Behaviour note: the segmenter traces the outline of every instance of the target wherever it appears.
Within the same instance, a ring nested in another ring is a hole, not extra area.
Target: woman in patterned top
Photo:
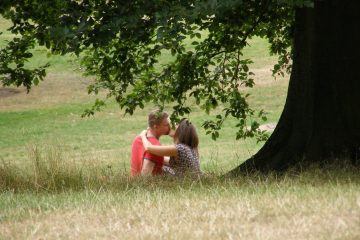
[[[153,154],[160,156],[170,156],[169,165],[174,172],[175,176],[192,175],[198,176],[201,175],[200,164],[199,160],[198,147],[199,140],[196,131],[195,127],[186,119],[182,119],[177,126],[174,136],[174,145],[162,146],[156,146],[151,144],[147,139],[146,135],[147,131],[145,129],[141,134],[141,135],[145,151],[147,151]]]

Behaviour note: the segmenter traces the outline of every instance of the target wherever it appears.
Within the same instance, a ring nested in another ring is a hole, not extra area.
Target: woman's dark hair
[[[181,143],[187,145],[193,149],[197,149],[199,142],[198,136],[195,128],[188,119],[184,118],[185,119],[181,119],[181,121],[179,123],[174,136],[177,141],[177,143]]]

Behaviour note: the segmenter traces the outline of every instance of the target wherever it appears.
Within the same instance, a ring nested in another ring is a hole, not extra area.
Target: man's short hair
[[[153,125],[160,125],[163,120],[169,117],[168,113],[158,110],[152,110],[148,116],[148,126],[151,128],[155,126]]]

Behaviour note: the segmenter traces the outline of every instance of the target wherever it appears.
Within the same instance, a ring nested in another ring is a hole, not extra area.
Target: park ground
[[[256,175],[225,179],[222,175],[253,155],[263,144],[251,139],[235,140],[234,130],[235,120],[229,121],[221,132],[219,140],[213,141],[201,127],[201,121],[215,117],[217,109],[207,115],[198,108],[188,116],[198,129],[200,137],[201,166],[207,176],[199,180],[190,179],[152,178],[129,179],[130,144],[134,136],[146,127],[146,115],[154,106],[149,104],[131,116],[124,114],[115,102],[109,100],[105,108],[90,118],[81,118],[81,113],[95,101],[96,97],[88,95],[86,87],[94,80],[82,75],[82,70],[74,56],[49,56],[45,49],[39,47],[34,50],[35,57],[29,66],[35,66],[48,62],[52,63],[46,79],[27,94],[25,88],[0,87],[0,239],[208,239],[360,239],[360,178],[357,170],[346,166],[330,166],[320,169],[315,166],[302,172],[289,172],[282,175]],[[256,86],[252,89],[240,89],[251,94],[250,103],[258,110],[265,109],[268,119],[264,124],[276,123],[281,113],[285,100],[289,76],[275,78],[271,77],[271,68],[277,59],[267,53],[268,44],[262,39],[252,39],[244,55],[253,59],[252,70],[255,74]],[[6,32],[0,36],[0,48],[13,36]],[[0,29],[4,29],[10,24],[0,18]],[[164,137],[162,141],[169,144],[171,140]],[[163,59],[167,60],[170,56],[164,52]]]

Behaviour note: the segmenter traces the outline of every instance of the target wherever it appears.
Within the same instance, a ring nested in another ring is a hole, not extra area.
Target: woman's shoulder
[[[182,143],[179,143],[175,144],[176,149],[179,150],[191,150],[191,148],[187,145]]]
[[[175,145],[177,151],[179,156],[181,157],[181,156],[183,157],[192,158],[196,157],[195,151],[191,147],[187,145],[182,143],[179,143]]]

